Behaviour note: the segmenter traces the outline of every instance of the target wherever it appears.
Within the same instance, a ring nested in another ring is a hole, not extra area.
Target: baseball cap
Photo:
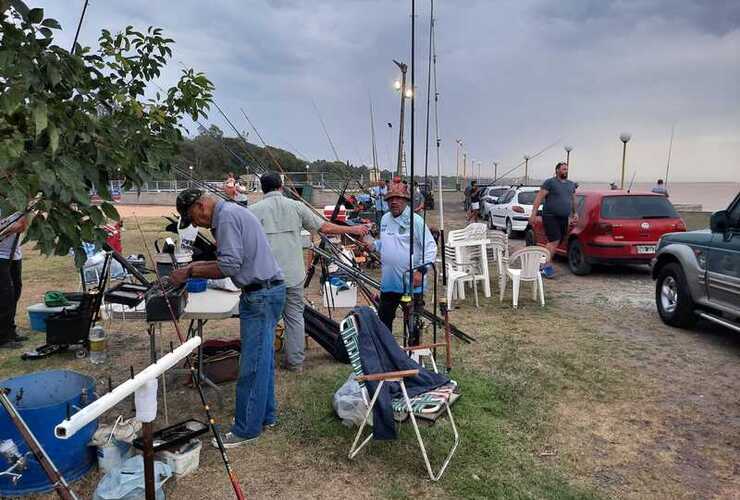
[[[176,208],[180,216],[180,229],[184,229],[193,223],[188,214],[189,210],[196,201],[203,195],[203,191],[199,189],[191,188],[181,191],[178,195],[176,201]]]

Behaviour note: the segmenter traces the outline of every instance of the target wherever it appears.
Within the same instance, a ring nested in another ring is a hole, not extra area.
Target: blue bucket
[[[90,423],[68,440],[60,440],[54,436],[54,427],[66,418],[68,402],[73,413],[95,399],[94,393],[95,383],[92,378],[71,371],[53,370],[33,373],[0,381],[0,386],[10,390],[8,396],[21,416],[64,478],[71,482],[85,475],[95,463],[95,449],[87,446],[97,428],[97,420]],[[27,468],[22,471],[22,476],[15,485],[5,476],[0,476],[0,497],[16,496],[49,491],[53,488],[42,468],[34,456],[29,455]],[[0,414],[0,441],[11,439],[17,446],[22,455],[30,450],[4,409]],[[4,470],[9,466],[4,457],[0,456],[0,470]],[[83,388],[86,392],[86,401],[82,401]]]

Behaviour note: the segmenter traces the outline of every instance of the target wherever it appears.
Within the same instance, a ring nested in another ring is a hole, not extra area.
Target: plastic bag
[[[105,475],[98,485],[94,493],[93,500],[141,500],[145,499],[144,468],[143,457],[139,455],[126,460],[120,467],[115,468]],[[162,486],[172,475],[171,467],[161,462],[154,462],[155,496],[157,500],[166,500]]]
[[[241,292],[241,289],[236,286],[232,281],[231,278],[223,278],[221,279],[209,279],[207,284],[208,288],[223,290],[231,292]]]
[[[362,395],[362,390],[358,382],[354,378],[354,374],[350,374],[347,380],[336,392],[332,398],[332,405],[336,413],[341,419],[343,424],[349,427],[358,426],[362,423],[368,408]],[[372,426],[372,414],[368,420],[368,424]]]

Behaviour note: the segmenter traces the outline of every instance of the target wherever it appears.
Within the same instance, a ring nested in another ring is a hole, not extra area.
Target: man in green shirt
[[[302,371],[305,354],[305,328],[303,315],[304,309],[303,295],[305,275],[305,267],[301,234],[301,229],[326,234],[349,234],[359,237],[365,236],[369,232],[365,225],[347,226],[340,226],[326,221],[302,203],[283,196],[283,186],[281,176],[273,172],[262,176],[260,180],[264,196],[262,200],[249,207],[262,224],[275,257],[283,272],[286,286],[286,301],[283,316],[285,325],[284,366],[291,371]]]

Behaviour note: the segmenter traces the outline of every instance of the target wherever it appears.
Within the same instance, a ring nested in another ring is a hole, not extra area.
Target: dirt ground
[[[346,378],[348,369],[333,362],[315,343],[309,350],[303,375],[277,370],[276,385],[282,425],[266,434],[254,445],[230,451],[229,456],[248,498],[535,498],[740,498],[740,336],[702,322],[693,331],[666,327],[657,316],[653,300],[654,284],[646,267],[600,268],[587,278],[571,275],[562,261],[557,263],[557,278],[546,282],[546,308],[533,304],[525,286],[518,311],[512,310],[509,293],[500,304],[495,281],[491,299],[482,298],[479,310],[470,297],[451,313],[451,321],[479,340],[470,346],[455,342],[455,372],[493,379],[497,387],[513,388],[503,413],[532,410],[535,416],[516,428],[528,437],[515,443],[518,454],[532,458],[536,468],[557,471],[567,483],[590,493],[582,496],[547,490],[490,489],[468,494],[449,486],[482,480],[483,461],[493,461],[493,445],[472,466],[464,460],[480,422],[465,420],[466,405],[486,404],[461,397],[459,428],[464,442],[450,467],[449,477],[433,485],[425,478],[416,456],[395,460],[383,446],[380,453],[368,449],[357,462],[345,459],[352,435],[331,416],[328,393]],[[68,354],[35,363],[19,362],[16,352],[0,353],[0,378],[41,369],[64,367],[94,376],[103,389],[108,375],[118,382],[126,378],[129,364],[141,370],[148,360],[148,342],[142,321],[108,323],[110,362],[96,367]],[[205,438],[199,471],[165,486],[169,497],[179,499],[232,498],[231,490],[218,454]],[[24,265],[24,291],[19,310],[23,311],[49,289],[70,289],[71,258],[44,259],[27,249]],[[168,407],[170,421],[202,416],[196,394],[177,377],[168,378]],[[147,240],[161,236],[157,216],[171,213],[171,207],[118,207],[124,217],[140,216]],[[232,415],[233,384],[223,385],[223,405],[214,402],[217,422],[228,422]],[[448,195],[447,230],[465,226],[457,194]],[[207,338],[232,337],[238,332],[235,320],[209,322]],[[143,252],[133,219],[126,220],[125,254]],[[101,475],[96,470],[72,486],[84,498],[89,498]],[[514,468],[513,482],[528,483],[529,469]],[[519,420],[504,420],[499,431],[504,441]],[[163,327],[160,344],[176,340],[171,327]],[[116,410],[128,416],[131,402],[123,402]],[[43,334],[33,334],[30,346],[43,343]],[[522,407],[533,394],[539,403]],[[512,248],[523,244],[520,239],[512,239]],[[25,315],[20,313],[20,324],[27,327]],[[113,421],[114,410],[103,419]],[[33,498],[55,498],[51,493]],[[437,211],[429,215],[435,224]]]

